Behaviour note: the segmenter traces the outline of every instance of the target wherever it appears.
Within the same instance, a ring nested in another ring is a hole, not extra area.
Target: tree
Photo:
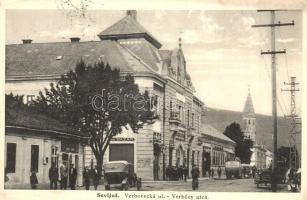
[[[253,146],[253,141],[247,138],[245,138],[243,133],[239,124],[235,122],[233,122],[233,123],[226,127],[226,128],[223,134],[232,139],[235,143],[236,141],[235,152],[236,157],[239,157],[242,163],[246,163],[249,164],[250,162],[251,157],[252,153],[251,149]]]
[[[141,94],[139,91],[138,85],[134,83],[134,78],[129,75],[121,77],[119,69],[113,69],[107,64],[100,62],[93,65],[87,65],[82,61],[76,65],[75,71],[71,71],[67,74],[62,76],[56,84],[51,83],[49,89],[44,88],[44,92],[40,92],[38,98],[30,105],[38,112],[42,112],[67,124],[74,127],[79,131],[88,135],[89,139],[89,144],[95,156],[99,173],[101,174],[101,169],[103,162],[103,156],[112,138],[116,135],[121,133],[123,128],[130,129],[135,133],[146,123],[151,123],[154,118],[154,114],[151,110],[151,104],[148,92]]]

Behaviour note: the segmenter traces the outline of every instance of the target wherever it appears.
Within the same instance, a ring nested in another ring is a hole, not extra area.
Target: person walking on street
[[[67,169],[65,165],[62,165],[60,168],[60,175],[61,179],[60,184],[60,188],[66,190],[67,186],[67,180],[68,174]]]
[[[92,177],[95,190],[97,190],[97,188],[99,184],[100,177],[99,176],[98,169],[97,165],[96,165],[93,170],[92,173]]]
[[[36,174],[36,172],[34,171],[31,172],[30,181],[31,187],[32,189],[36,189],[37,187],[38,182]]]
[[[195,165],[193,165],[193,167],[191,171],[192,177],[192,189],[194,190],[198,189],[198,183],[199,185],[198,180],[200,172],[197,166]]]
[[[71,190],[75,190],[76,181],[77,177],[77,172],[75,166],[74,168],[74,164],[71,164],[69,172],[69,185],[71,189]]]
[[[186,166],[184,166],[183,169],[184,181],[187,182],[188,172],[188,170]]]
[[[252,174],[253,178],[255,178],[256,168],[255,164],[252,168]]]
[[[219,180],[221,178],[221,174],[222,170],[220,166],[219,166],[217,171],[218,175]]]
[[[178,174],[179,180],[183,180],[183,167],[181,166],[179,166],[178,170]]]
[[[166,167],[166,177],[168,181],[170,181],[170,177],[171,169],[169,165]]]
[[[84,182],[84,183],[86,190],[89,190],[90,186],[90,173],[88,167],[85,167],[83,174]]]
[[[211,176],[213,179],[214,175],[214,170],[215,169],[211,168]]]
[[[51,189],[56,190],[57,188],[57,183],[59,176],[58,178],[59,174],[58,176],[58,170],[55,165],[55,163],[52,163],[50,168],[49,171],[50,188]]]

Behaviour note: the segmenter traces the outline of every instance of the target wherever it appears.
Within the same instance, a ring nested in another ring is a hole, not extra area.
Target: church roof
[[[100,33],[98,35],[101,40],[119,39],[136,38],[144,38],[152,44],[158,49],[162,46],[160,42],[153,36],[137,21],[136,16],[136,11],[127,11],[127,15],[125,17],[109,27]]]
[[[243,112],[244,117],[245,116],[254,116],[255,114],[255,113],[252,100],[250,92],[249,92],[246,100]]]

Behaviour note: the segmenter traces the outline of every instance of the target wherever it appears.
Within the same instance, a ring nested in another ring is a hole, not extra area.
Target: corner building
[[[100,41],[81,42],[76,36],[67,42],[45,43],[36,43],[29,39],[23,41],[23,43],[6,45],[6,93],[12,93],[16,95],[24,95],[25,104],[30,101],[51,82],[56,82],[61,76],[74,68],[81,58],[85,63],[90,64],[100,61],[107,63],[112,67],[120,69],[122,75],[132,74],[141,91],[148,90],[152,100],[156,101],[156,111],[159,117],[154,124],[146,125],[135,134],[128,130],[114,137],[104,156],[104,162],[119,160],[126,160],[134,164],[135,172],[144,180],[163,180],[165,173],[165,169],[168,165],[173,166],[185,165],[191,171],[192,164],[197,164],[201,169],[203,147],[200,139],[201,117],[204,103],[194,95],[195,91],[190,77],[186,70],[186,63],[180,40],[177,48],[170,50],[160,50],[162,44],[143,27],[138,23],[136,11],[126,11],[126,16],[98,34]],[[95,158],[89,146],[84,146],[83,151],[83,166],[95,166]],[[77,176],[83,176],[80,172]]]

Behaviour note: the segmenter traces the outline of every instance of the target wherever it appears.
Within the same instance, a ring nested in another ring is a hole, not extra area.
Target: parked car
[[[112,188],[117,188],[123,190],[127,190],[131,187],[135,187],[136,186],[138,190],[140,189],[141,185],[141,179],[137,177],[137,176],[134,172],[133,164],[129,163],[126,161],[113,161],[105,164],[103,166],[105,181],[105,188],[106,190],[110,190]]]
[[[271,184],[272,170],[271,168],[265,168],[267,169],[259,170],[258,170],[255,176],[254,182],[257,186],[258,187],[263,184],[268,185],[266,184]],[[287,168],[281,167],[277,167],[276,172],[277,176],[276,177],[277,180],[276,180],[278,184],[281,184],[286,183],[286,176]]]
[[[225,168],[226,178],[229,179],[233,177],[234,176],[236,178],[242,178],[242,168],[241,161],[237,160],[233,160],[235,161],[227,161],[225,164]]]

